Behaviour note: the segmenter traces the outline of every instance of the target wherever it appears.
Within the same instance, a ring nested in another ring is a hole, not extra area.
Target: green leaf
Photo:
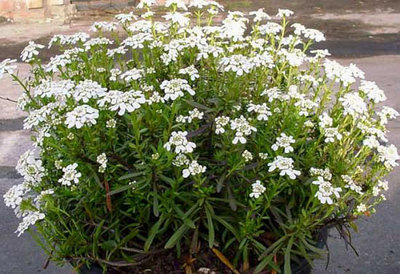
[[[270,255],[266,257],[261,260],[261,261],[254,270],[254,274],[260,273],[260,272],[264,270],[267,265],[272,261],[273,257],[273,255]]]
[[[166,249],[173,248],[176,244],[184,235],[189,228],[186,224],[184,224],[173,234],[165,245],[164,248]]]
[[[130,184],[126,185],[125,185],[121,187],[111,191],[109,193],[110,197],[112,195],[114,195],[127,190],[133,188],[135,188],[135,184],[129,185]]]
[[[122,180],[133,178],[140,176],[144,174],[143,172],[138,172],[134,173],[129,173],[118,178],[120,179],[117,179],[121,181]]]
[[[216,215],[214,215],[214,219],[218,221],[220,223],[234,235],[236,239],[239,239],[239,234],[235,229],[234,227],[221,217],[220,217]]]
[[[145,240],[144,249],[146,252],[150,250],[149,249],[155,237],[159,231],[159,228],[164,221],[164,215],[161,215],[159,219],[151,228],[148,236],[146,242]]]
[[[208,225],[208,236],[209,246],[211,249],[214,245],[215,235],[214,227],[212,219],[212,215],[210,211],[207,206],[205,208]]]
[[[208,111],[211,111],[211,108],[208,107],[199,103],[193,101],[187,100],[184,99],[185,102],[190,105],[196,108],[201,109]]]
[[[172,185],[175,184],[176,181],[174,179],[164,176],[166,175],[158,174],[158,176],[161,180],[166,182]]]
[[[291,251],[293,244],[294,240],[294,236],[292,236],[289,240],[288,244],[285,251],[284,258],[284,274],[291,274]]]

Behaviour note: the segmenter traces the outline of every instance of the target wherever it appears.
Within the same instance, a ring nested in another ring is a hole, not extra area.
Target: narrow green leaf
[[[169,248],[173,248],[176,244],[184,235],[189,228],[186,224],[183,224],[170,238],[167,243],[166,243],[164,248],[169,249]]]
[[[210,211],[207,206],[205,208],[208,225],[208,236],[209,246],[211,249],[214,245],[215,236],[214,227],[212,219],[212,215]]]
[[[291,251],[294,240],[294,236],[292,236],[289,240],[288,244],[285,251],[284,258],[284,274],[291,274]]]
[[[262,259],[260,263],[258,264],[254,270],[254,274],[256,274],[262,272],[268,264],[272,261],[273,257],[273,255],[270,255]]]
[[[159,219],[151,228],[148,236],[146,242],[145,240],[144,249],[146,252],[150,250],[149,249],[155,237],[159,231],[159,228],[164,221],[164,215],[161,215]]]

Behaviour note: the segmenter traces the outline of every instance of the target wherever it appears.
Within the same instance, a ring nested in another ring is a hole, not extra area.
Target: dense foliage
[[[83,33],[53,36],[48,47],[60,46],[61,54],[52,57],[48,64],[42,64],[38,53],[44,46],[30,42],[21,55],[21,59],[32,66],[31,78],[24,80],[16,77],[14,60],[7,59],[0,64],[0,76],[7,73],[22,85],[24,94],[17,104],[29,113],[24,126],[34,132],[35,148],[23,154],[16,168],[25,181],[11,188],[4,196],[6,202],[22,220],[17,232],[21,235],[31,224],[36,226],[32,233],[55,262],[62,262],[66,259],[75,265],[97,262],[105,268],[139,267],[169,249],[185,269],[207,265],[203,254],[212,254],[232,270],[259,272],[265,269],[283,269],[289,274],[292,263],[301,258],[310,260],[320,252],[314,245],[321,228],[336,226],[346,239],[356,217],[373,212],[373,207],[385,198],[380,192],[387,189],[387,182],[382,179],[397,165],[397,148],[387,143],[385,125],[399,114],[394,109],[376,106],[387,98],[374,82],[362,80],[365,74],[353,64],[346,67],[326,58],[328,50],[309,50],[312,43],[324,40],[322,32],[287,22],[292,11],[279,9],[275,22],[261,9],[248,15],[253,25],[248,26],[249,19],[242,12],[230,12],[218,27],[211,24],[222,7],[216,2],[194,1],[188,6],[193,13],[177,11],[188,9],[181,0],[167,0],[165,22],[156,22],[150,7],[154,1],[144,0],[139,5],[144,11],[140,19],[132,13],[116,15],[116,22],[97,22],[92,27],[95,37]]]

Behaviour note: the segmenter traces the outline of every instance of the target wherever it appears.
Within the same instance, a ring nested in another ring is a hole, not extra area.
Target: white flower
[[[274,88],[264,90],[261,94],[261,96],[265,96],[268,97],[268,102],[272,102],[276,99],[281,100],[283,96],[282,95],[282,91],[277,88],[278,87],[272,87]]]
[[[331,196],[335,196],[336,198],[340,198],[339,192],[343,190],[339,187],[336,188],[332,186],[332,185],[329,181],[325,181],[323,177],[319,176],[317,180],[311,183],[319,186],[319,188],[315,195],[322,204],[333,204],[333,200]]]
[[[4,74],[13,74],[15,69],[18,67],[12,63],[15,63],[16,61],[16,59],[10,59],[8,58],[4,60],[0,63],[0,79],[2,79]]]
[[[175,6],[179,9],[187,10],[187,8],[184,1],[182,0],[166,0],[165,5],[165,7],[169,7],[173,5],[177,5]]]
[[[247,111],[250,112],[254,112],[258,114],[257,116],[257,120],[262,120],[267,121],[268,119],[268,117],[272,115],[272,113],[266,103],[260,104],[252,104],[252,103],[248,105],[248,107]]]
[[[120,78],[128,82],[140,79],[142,76],[144,72],[142,69],[133,68],[133,69],[127,71],[120,75]]]
[[[251,16],[255,16],[253,20],[255,22],[259,22],[263,20],[267,20],[271,19],[269,15],[263,11],[265,10],[261,8],[256,11],[252,11],[248,14]]]
[[[74,127],[78,128],[82,128],[85,124],[89,126],[93,125],[97,123],[96,119],[99,117],[99,112],[98,110],[93,108],[88,105],[80,105],[82,106],[77,106],[74,110],[67,113],[66,114],[66,120],[65,122],[69,129],[70,128]]]
[[[341,102],[344,109],[344,115],[350,115],[354,117],[355,118],[360,117],[360,115],[365,114],[367,111],[367,106],[363,99],[360,97],[358,93],[352,92],[354,93],[348,93],[346,94],[341,98],[338,100]]]
[[[290,179],[294,179],[301,174],[301,172],[297,170],[293,169],[293,163],[294,163],[293,159],[280,156],[277,156],[272,163],[268,163],[269,169],[268,171],[271,172],[275,170],[275,169],[279,169],[280,171],[280,176],[288,175]]]
[[[310,175],[313,176],[321,176],[325,179],[329,181],[330,179],[331,181],[332,175],[330,171],[329,168],[321,169],[316,168],[312,167],[310,169]]]
[[[248,58],[242,55],[232,55],[228,57],[223,57],[220,61],[220,65],[223,70],[227,72],[230,71],[234,72],[239,76],[243,75],[245,73],[250,73],[251,69],[253,68],[253,64],[250,62]]]
[[[29,62],[33,60],[33,57],[39,55],[39,53],[38,49],[40,49],[44,48],[44,45],[34,43],[33,41],[29,41],[29,44],[22,50],[21,55],[21,60],[25,62]]]
[[[375,138],[377,137],[370,135],[372,136],[367,136],[363,141],[363,145],[368,147],[372,149],[374,148],[378,148],[380,145],[379,141]]]
[[[333,123],[333,119],[325,112],[323,113],[321,113],[323,114],[319,116],[320,123],[319,121],[319,126],[323,128],[331,127]]]
[[[244,116],[240,116],[240,118],[237,118],[231,121],[230,125],[231,129],[236,131],[235,136],[235,137],[232,142],[233,144],[237,144],[239,142],[244,145],[247,141],[247,140],[244,136],[252,135],[251,134],[252,132],[256,132],[257,130],[256,128],[250,125],[248,121]]]
[[[262,160],[266,160],[268,157],[268,153],[261,153],[261,152],[258,154],[259,156]]]
[[[198,70],[193,66],[195,65],[192,65],[190,66],[179,70],[179,74],[185,74],[189,75],[191,80],[193,81],[199,78]]]
[[[175,132],[172,132],[168,142],[164,144],[164,148],[165,148],[169,151],[171,151],[171,146],[175,146],[175,153],[179,154],[180,153],[189,153],[193,152],[194,148],[196,148],[196,144],[192,142],[189,142],[186,137],[188,132],[184,131],[177,131],[179,132],[173,131]]]
[[[206,171],[206,167],[199,164],[198,163],[196,160],[194,160],[189,164],[188,168],[182,170],[182,176],[185,178],[189,177],[190,175],[194,176],[198,174],[204,173]]]
[[[264,35],[275,35],[282,31],[282,27],[281,25],[274,22],[267,22],[267,23],[260,26],[259,27],[258,29],[261,34]]]
[[[364,77],[364,72],[363,72],[353,64],[351,64],[347,67],[345,67],[334,61],[326,59],[323,65],[324,65],[326,75],[329,79],[334,80],[337,82],[342,82],[344,86],[347,86],[356,82],[356,78],[358,78],[363,79]]]
[[[178,154],[175,158],[172,163],[175,166],[183,166],[188,165],[190,161],[189,161],[188,157],[184,154]]]
[[[200,9],[202,9],[209,6],[214,6],[218,8],[223,9],[223,7],[218,3],[214,1],[206,0],[191,0],[189,6],[190,7],[194,7]]]
[[[81,176],[83,175],[75,169],[78,167],[78,164],[76,163],[73,164],[71,164],[64,168],[63,169],[63,173],[64,171],[63,177],[59,179],[59,183],[60,183],[63,185],[70,186],[73,184],[78,184]]]
[[[124,92],[115,90],[110,90],[112,91],[107,92],[103,98],[98,101],[98,106],[103,107],[108,106],[108,109],[112,111],[118,111],[118,115],[123,116],[126,112],[130,113],[140,108],[142,104],[146,103],[146,99],[141,91],[132,90]]]
[[[30,225],[34,225],[36,222],[45,218],[45,214],[42,213],[37,211],[25,211],[24,213],[26,214],[23,218],[22,222],[19,225],[15,233],[18,233],[18,237],[22,234],[28,229]]]
[[[96,22],[91,26],[90,31],[96,32],[100,31],[104,31],[102,32],[106,31],[111,32],[117,29],[117,23],[113,22]]]
[[[388,182],[384,180],[384,181],[379,180],[376,186],[373,187],[373,196],[375,196],[375,197],[379,195],[382,190],[385,191],[387,191],[389,189],[388,184]]]
[[[112,57],[117,54],[122,55],[126,54],[128,51],[129,50],[124,47],[125,46],[121,46],[113,49],[107,49],[107,56]],[[113,69],[110,71],[111,72]]]
[[[253,155],[248,150],[244,150],[242,154],[243,159],[244,157],[245,162],[251,161],[253,159]]]
[[[224,126],[225,126],[229,123],[230,119],[229,117],[225,116],[218,116],[220,117],[216,117],[215,120],[216,127],[215,132],[217,135],[225,132],[225,130]]]
[[[394,109],[390,107],[384,106],[383,106],[382,110],[379,112],[377,114],[380,120],[381,121],[379,121],[381,125],[384,125],[388,123],[388,119],[396,119],[400,114]]]
[[[43,166],[42,165],[42,161],[40,160],[35,159],[35,155],[34,157],[35,151],[33,150],[29,150],[27,151],[21,155],[17,163],[16,168],[17,172],[24,177],[25,182],[30,183],[34,185],[36,185],[41,182],[42,177],[45,175],[45,170]]]
[[[256,182],[252,184],[252,191],[249,196],[252,198],[254,198],[258,199],[266,190],[266,189],[261,183],[261,181],[257,180],[256,181]]]
[[[156,4],[156,0],[141,0],[139,4],[137,6],[138,9],[141,9],[145,7],[149,7],[148,8],[155,4]]]
[[[355,183],[349,175],[341,175],[341,177],[346,183],[345,188],[348,188],[358,193],[359,194],[363,194],[361,186],[355,184]]]
[[[187,81],[188,80],[182,79],[174,79],[170,80],[164,80],[160,86],[161,89],[164,90],[165,95],[164,96],[164,100],[170,100],[174,101],[175,100],[179,97],[183,97],[184,95],[183,91],[185,91],[189,93],[192,97],[195,93],[195,92],[190,86]]]
[[[15,208],[19,208],[20,205],[23,200],[25,195],[29,189],[26,184],[22,183],[22,184],[13,185],[3,196],[5,205],[8,207],[15,209]]]
[[[343,136],[342,136],[341,132],[340,134],[337,128],[330,127],[332,128],[324,128],[323,130],[325,138],[325,143],[332,143],[336,140],[334,139],[341,140]]]
[[[88,34],[84,32],[77,32],[77,33],[70,35],[54,35],[51,39],[48,45],[48,49],[52,47],[54,43],[58,43],[60,45],[73,45],[79,42],[83,42],[88,41],[86,40],[90,38],[89,34]]]
[[[366,212],[367,210],[367,208],[365,204],[361,203],[357,206],[357,212],[362,213]]]
[[[243,13],[239,12],[233,12],[229,11],[227,17],[223,20],[220,34],[221,38],[224,38],[233,40],[234,42],[241,41],[244,39],[243,37],[247,28],[246,24],[249,20],[243,16]]]
[[[99,84],[98,83],[91,80],[84,80],[77,85],[73,93],[73,97],[77,102],[81,101],[85,103],[88,103],[91,98],[92,98],[96,99],[104,96],[107,90],[108,89],[104,88]]]
[[[120,69],[111,69],[110,72],[111,74],[109,79],[111,80],[109,81],[115,81],[117,80],[117,76],[118,76],[122,73]]]
[[[293,147],[290,145],[296,142],[292,136],[288,136],[284,133],[281,133],[280,137],[278,137],[275,143],[275,144],[272,145],[272,150],[277,151],[280,147],[283,148],[284,148],[284,153],[289,153],[294,151]]]
[[[116,127],[116,123],[117,123],[115,119],[109,119],[111,120],[107,120],[106,123],[106,127],[109,128],[114,128]]]
[[[99,155],[98,155],[96,159],[97,163],[101,164],[100,165],[99,170],[100,173],[104,173],[105,169],[106,169],[108,160],[106,155],[107,154],[103,153]]]
[[[110,39],[103,37],[97,37],[89,40],[84,43],[85,50],[87,51],[96,46],[103,46],[113,44],[113,40],[112,42]]]
[[[375,82],[371,81],[369,81],[361,80],[359,90],[366,94],[367,98],[372,101],[376,103],[382,102],[386,100],[387,99],[385,95],[383,90],[382,90],[377,86]]]
[[[171,21],[173,23],[177,24],[182,27],[187,26],[190,24],[190,18],[188,17],[190,13],[189,13],[170,12],[163,16],[167,21]]]
[[[186,123],[190,123],[195,119],[203,119],[204,113],[199,111],[197,108],[193,108],[195,109],[189,111],[189,114],[190,115],[186,116],[181,115],[176,118],[177,123],[178,122]]]
[[[137,19],[137,16],[132,13],[134,12],[130,12],[126,14],[118,14],[114,17],[122,24],[125,24],[132,21]],[[148,0],[145,2],[150,1]],[[153,0],[149,0],[151,1]]]
[[[151,155],[151,157],[154,161],[155,160],[159,159],[160,156],[159,153],[155,153]]]
[[[388,146],[382,146],[382,145],[377,148],[378,152],[379,160],[383,162],[386,168],[390,169],[391,168],[398,166],[398,164],[396,161],[400,159],[397,149],[395,145],[392,144]]]
[[[325,41],[326,40],[324,34],[321,32],[315,29],[304,29],[302,32],[302,33],[304,37],[314,41],[317,42]]]
[[[288,9],[278,9],[278,12],[276,16],[281,18],[285,17],[289,17],[293,15],[294,13],[294,12]]]

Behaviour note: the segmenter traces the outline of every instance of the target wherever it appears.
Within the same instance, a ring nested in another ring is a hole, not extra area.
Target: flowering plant
[[[295,261],[302,257],[310,262],[322,252],[315,247],[315,239],[322,228],[336,226],[345,238],[358,215],[373,213],[373,207],[384,199],[381,192],[389,187],[383,179],[397,164],[399,156],[394,145],[387,144],[385,125],[399,114],[393,108],[377,106],[387,98],[374,82],[363,80],[365,74],[353,64],[347,67],[326,58],[328,50],[309,50],[311,45],[324,39],[322,32],[287,22],[293,12],[281,9],[276,16],[280,23],[275,23],[262,9],[248,14],[254,24],[248,26],[249,19],[241,12],[230,12],[218,27],[212,25],[215,15],[223,9],[218,3],[201,0],[191,1],[189,8],[180,0],[167,0],[165,22],[156,21],[150,7],[155,1],[143,0],[138,7],[146,10],[141,19],[132,13],[116,15],[116,22],[98,22],[90,29],[97,34],[94,38],[82,32],[71,35],[55,35],[48,47],[59,46],[62,54],[52,57],[48,64],[42,64],[39,55],[43,46],[30,42],[20,58],[32,66],[32,77],[24,81],[15,74],[15,60],[5,59],[0,65],[0,76],[7,73],[22,85],[24,93],[18,102],[19,107],[29,113],[23,127],[35,132],[33,149],[23,154],[16,168],[25,181],[11,188],[4,196],[5,203],[23,220],[17,230],[18,236],[34,224],[36,228],[32,233],[55,262],[70,261],[74,266],[96,262],[104,268],[134,269],[151,268],[167,273],[178,262],[189,274],[192,267],[209,266],[257,273],[267,269],[282,269],[289,274]],[[210,265],[210,256],[221,264]],[[191,14],[198,22],[192,23]]]

